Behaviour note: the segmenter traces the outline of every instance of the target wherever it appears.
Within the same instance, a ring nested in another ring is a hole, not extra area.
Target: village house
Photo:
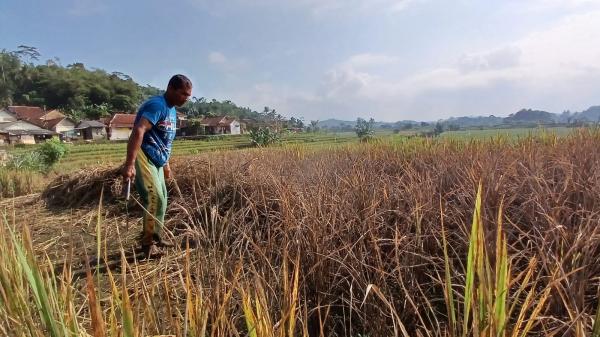
[[[14,116],[18,120],[22,120],[35,125],[43,129],[49,130],[59,135],[64,139],[70,139],[76,137],[75,122],[57,110],[53,110],[47,111],[39,107],[23,106],[9,106],[3,110],[7,114]]]
[[[112,118],[109,123],[108,128],[108,140],[128,140],[134,126],[136,114],[116,113]]]
[[[42,128],[38,126],[23,120],[18,120],[16,121],[0,123],[0,145],[15,144],[34,144],[52,138],[56,133]]]
[[[177,112],[177,122],[176,127],[177,129],[181,129],[187,127],[188,125],[188,120],[187,115],[183,114],[185,113]]]
[[[185,114],[180,112],[177,112],[176,133],[177,136],[186,136],[193,135],[194,133],[192,129],[192,125]]]
[[[104,122],[108,129],[108,140],[128,140],[133,128],[136,116],[136,114],[120,113],[115,113],[112,118]],[[185,129],[188,125],[188,120],[186,115],[177,111],[177,121],[176,123],[177,135],[186,135],[179,132]]]
[[[233,117],[221,116],[216,117],[206,117],[200,121],[200,125],[204,126],[205,134],[216,135],[224,134],[228,134],[237,135],[242,133],[241,123]]]
[[[104,123],[100,121],[88,120],[83,120],[77,125],[76,129],[79,133],[82,139],[87,140],[99,140],[107,138],[106,128]]]

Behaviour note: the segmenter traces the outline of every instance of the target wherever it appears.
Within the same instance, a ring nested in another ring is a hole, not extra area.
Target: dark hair
[[[191,88],[192,86],[191,80],[184,75],[178,74],[173,76],[172,76],[170,80],[169,79],[168,87],[170,87],[177,90],[184,87],[189,88],[187,87]]]

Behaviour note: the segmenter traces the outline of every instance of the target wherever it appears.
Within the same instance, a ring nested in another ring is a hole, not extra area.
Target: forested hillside
[[[0,50],[0,108],[9,105],[27,105],[44,107],[48,109],[57,108],[76,120],[85,119],[95,119],[108,116],[115,112],[134,112],[138,105],[147,97],[161,93],[161,89],[147,85],[139,85],[129,75],[118,72],[109,72],[79,63],[75,63],[64,66],[56,58],[43,61],[42,55],[35,47],[19,46],[16,51]],[[231,101],[192,97],[190,101],[179,110],[193,117],[225,115],[273,122],[287,120],[273,109],[266,107],[260,113],[246,107],[240,107]],[[292,119],[294,125],[301,125],[300,120]]]

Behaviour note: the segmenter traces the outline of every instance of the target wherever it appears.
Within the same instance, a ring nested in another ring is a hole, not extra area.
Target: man
[[[192,83],[185,75],[175,75],[170,79],[165,95],[152,97],[143,103],[138,110],[133,129],[128,142],[126,159],[121,172],[126,183],[128,179],[135,179],[135,187],[141,197],[144,208],[143,229],[141,244],[147,258],[158,253],[156,247],[169,247],[174,245],[161,235],[167,204],[167,192],[165,180],[171,178],[171,170],[169,164],[172,142],[175,136],[177,119],[175,107],[183,105],[191,96]]]

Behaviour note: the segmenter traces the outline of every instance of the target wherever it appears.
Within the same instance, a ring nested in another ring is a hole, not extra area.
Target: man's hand
[[[169,163],[168,163],[163,166],[163,172],[165,180],[169,180],[171,178],[172,174],[171,169]]]
[[[135,164],[131,164],[129,165],[127,164],[123,166],[121,170],[121,174],[123,177],[124,181],[127,181],[128,179],[132,180],[135,178],[136,172],[135,168]]]

